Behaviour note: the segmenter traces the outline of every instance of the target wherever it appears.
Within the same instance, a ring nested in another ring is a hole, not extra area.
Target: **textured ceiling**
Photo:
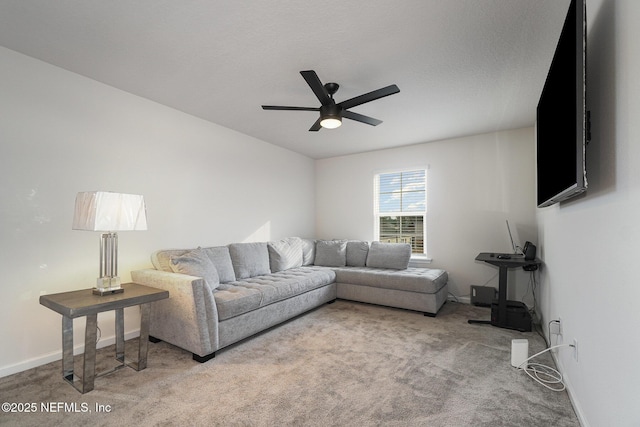
[[[0,0],[0,45],[232,129],[315,158],[322,158],[533,125],[536,106],[570,0],[323,0],[233,1],[211,0]],[[352,109],[384,121],[376,127],[347,120],[336,130],[307,131],[317,118],[316,112],[262,111],[261,104],[316,107],[319,103],[298,71],[314,69],[322,81],[341,84],[335,98],[338,102],[394,83],[402,92]]]

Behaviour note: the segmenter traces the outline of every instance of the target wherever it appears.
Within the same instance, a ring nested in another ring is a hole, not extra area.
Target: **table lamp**
[[[93,293],[97,295],[103,295],[124,292],[118,274],[118,240],[117,231],[147,230],[145,202],[142,195],[127,194],[108,192],[92,191],[92,192],[79,192],[76,197],[72,230],[103,231],[100,242],[100,275]]]

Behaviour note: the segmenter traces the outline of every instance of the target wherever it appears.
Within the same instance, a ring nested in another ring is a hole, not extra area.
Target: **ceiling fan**
[[[310,70],[300,72],[320,102],[321,107],[300,107],[282,106],[262,105],[263,110],[284,110],[307,111],[319,111],[321,115],[308,131],[318,131],[322,127],[330,129],[339,127],[342,122],[342,117],[375,126],[383,122],[377,119],[350,111],[348,109],[368,102],[397,93],[401,90],[394,84],[338,103],[334,101],[333,96],[337,91],[340,86],[336,83],[330,83],[322,84],[315,71]]]

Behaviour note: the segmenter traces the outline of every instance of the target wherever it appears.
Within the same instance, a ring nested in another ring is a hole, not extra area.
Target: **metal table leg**
[[[115,323],[116,345],[116,359],[123,364],[125,363],[125,358],[124,335],[124,310],[121,308],[115,310]]]
[[[63,377],[65,380],[73,385],[74,381],[74,372],[73,349],[73,319],[62,315],[62,341],[63,352],[62,357]]]
[[[97,326],[97,314],[92,314],[86,316],[85,343],[85,349],[83,357],[83,374],[81,379],[77,379],[75,375],[74,365],[73,342],[73,319],[63,315],[62,322],[63,352],[62,358],[63,372],[63,378],[82,394],[94,390],[96,348]]]
[[[90,314],[86,316],[85,341],[85,345],[83,361],[83,371],[82,388],[81,392],[85,393],[94,389],[96,353],[97,325],[97,314]]]
[[[132,366],[139,371],[145,369],[147,366],[147,361],[149,329],[150,309],[150,304],[140,304],[140,312],[141,320],[139,342],[138,355],[138,359],[137,366]]]

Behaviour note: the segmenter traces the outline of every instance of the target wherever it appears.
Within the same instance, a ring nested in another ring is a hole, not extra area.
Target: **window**
[[[414,170],[398,172],[379,174],[374,177],[374,189],[375,201],[374,205],[375,223],[375,233],[376,239],[382,242],[401,243],[410,243],[414,254],[424,254],[426,250],[425,233],[426,225],[425,221],[426,215],[426,170]]]

